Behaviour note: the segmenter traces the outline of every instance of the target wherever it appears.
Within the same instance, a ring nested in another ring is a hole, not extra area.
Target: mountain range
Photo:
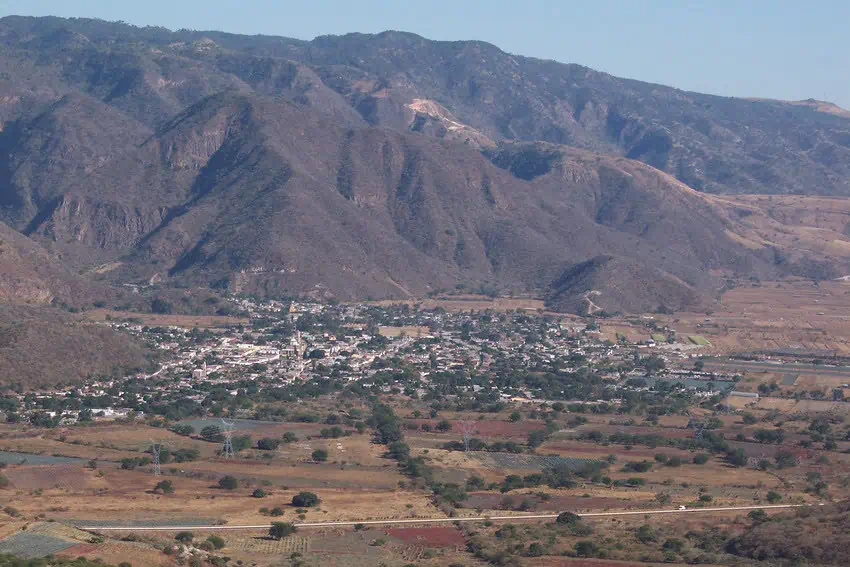
[[[300,294],[343,299],[405,297],[456,288],[545,295],[553,309],[627,311],[694,308],[712,300],[729,278],[836,277],[850,269],[846,246],[818,246],[815,237],[793,240],[773,209],[740,194],[774,195],[778,203],[792,195],[850,197],[850,115],[819,101],[790,102],[724,98],[618,78],[583,67],[511,55],[483,42],[435,42],[404,32],[319,37],[312,41],[134,26],[85,19],[7,17],[0,20],[0,262],[0,299],[86,303],[117,285],[206,287],[275,297]],[[829,231],[830,240],[850,243],[849,230]]]

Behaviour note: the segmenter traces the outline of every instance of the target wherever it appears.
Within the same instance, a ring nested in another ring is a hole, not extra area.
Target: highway
[[[493,521],[550,520],[556,519],[559,514],[540,514],[533,515],[489,516],[446,518],[426,518],[387,520],[356,520],[294,523],[297,528],[316,528],[340,526],[369,525],[393,525],[468,522]],[[718,512],[731,512],[755,510],[786,509],[808,506],[807,505],[779,505],[752,506],[678,509],[601,512],[593,512],[577,514],[583,518],[618,516],[677,514],[692,514]],[[270,523],[265,524],[247,525],[174,526],[147,526],[143,527],[125,526],[95,526],[76,525],[78,529],[93,531],[171,531],[194,530],[200,531],[215,530],[268,530]]]

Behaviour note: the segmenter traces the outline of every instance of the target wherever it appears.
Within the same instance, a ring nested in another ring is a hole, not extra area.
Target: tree
[[[161,298],[157,297],[152,300],[151,305],[151,312],[158,314],[171,314],[173,310],[173,307],[171,303]]]
[[[269,536],[274,539],[279,540],[290,535],[294,534],[297,530],[296,526],[291,523],[285,522],[273,522],[270,527],[269,532]]]
[[[238,481],[234,476],[228,475],[221,478],[218,482],[219,487],[223,489],[232,490],[236,489],[238,486]]]
[[[318,449],[313,451],[311,456],[314,461],[321,462],[327,461],[328,457],[328,452],[323,449]]]
[[[773,491],[769,491],[766,496],[767,499],[769,503],[774,504],[782,500],[782,496],[777,492]]]
[[[747,457],[743,449],[739,448],[732,451],[727,454],[727,461],[732,465],[738,467],[742,467],[747,465],[748,461]]]
[[[769,520],[767,515],[764,510],[760,509],[750,511],[748,514],[748,516],[754,525],[763,523]]]
[[[318,504],[320,501],[319,497],[315,493],[303,491],[295,495],[292,499],[292,505],[297,507],[306,508],[312,507]]]
[[[186,544],[192,542],[194,536],[192,532],[188,531],[180,531],[175,536],[175,540],[182,543]]]
[[[288,444],[294,442],[298,441],[298,438],[294,433],[290,432],[285,432],[282,437],[283,442]]]
[[[786,451],[778,451],[775,456],[775,460],[777,468],[782,469],[787,468],[791,468],[797,466],[798,462],[797,457],[793,453]]]
[[[252,496],[255,498],[264,498],[267,494],[265,490],[261,488],[258,488],[253,491]]]
[[[539,557],[545,554],[546,549],[540,542],[534,542],[529,545],[527,555],[530,557]]]
[[[519,411],[515,411],[510,414],[509,419],[510,422],[517,422],[521,419],[521,415]]]
[[[442,432],[446,432],[451,431],[452,427],[451,423],[448,420],[444,419],[437,423],[435,427],[436,430]]]
[[[174,493],[174,488],[171,480],[162,480],[155,485],[154,490],[156,492],[160,492],[164,494],[170,494]]]
[[[530,448],[534,449],[540,446],[545,441],[546,437],[545,431],[541,430],[536,430],[529,433],[527,439],[527,443]]]

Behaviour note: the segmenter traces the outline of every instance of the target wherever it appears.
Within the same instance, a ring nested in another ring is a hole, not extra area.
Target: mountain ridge
[[[344,299],[417,296],[458,285],[563,296],[563,273],[596,257],[627,258],[647,269],[608,260],[594,270],[619,277],[683,283],[688,303],[699,303],[717,294],[725,277],[827,276],[850,269],[850,259],[826,247],[799,252],[788,239],[771,241],[756,224],[777,229],[776,221],[711,193],[776,192],[850,196],[850,120],[815,103],[799,104],[724,98],[614,77],[585,67],[512,55],[484,42],[436,42],[405,32],[318,37],[312,41],[131,26],[95,20],[5,17],[0,24],[0,218],[75,270],[102,284],[202,286],[272,296],[307,294]],[[657,307],[658,290],[648,289],[643,299],[617,300],[622,309]]]

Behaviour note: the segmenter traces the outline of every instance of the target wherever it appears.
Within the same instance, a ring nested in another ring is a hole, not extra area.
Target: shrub
[[[581,517],[577,514],[570,512],[566,511],[559,514],[556,520],[556,523],[564,525],[572,524],[580,521]]]
[[[221,442],[225,439],[219,427],[215,425],[210,425],[203,428],[200,433],[201,437],[205,440],[211,442]]]
[[[297,529],[292,523],[284,522],[273,522],[270,527],[268,535],[274,539],[279,540],[295,533]]]
[[[782,500],[782,496],[777,492],[773,491],[769,491],[766,496],[768,502],[772,504],[778,502]]]
[[[173,483],[169,480],[162,480],[155,485],[154,490],[156,492],[160,492],[164,494],[172,494],[174,491]]]
[[[641,473],[649,471],[652,467],[652,462],[644,460],[645,461],[636,461],[628,462],[623,466],[623,470],[627,472],[636,472]]]
[[[311,456],[314,461],[321,462],[327,461],[328,457],[328,452],[323,449],[318,449],[313,452]]]
[[[238,486],[238,480],[232,476],[228,475],[221,478],[218,482],[219,487],[223,489],[232,490],[236,489]]]
[[[263,498],[267,495],[266,491],[261,488],[258,488],[253,491],[252,496],[255,498]]]
[[[290,432],[285,432],[282,437],[283,442],[286,443],[290,443],[298,441],[298,438],[294,433]]]
[[[700,454],[695,455],[692,460],[694,464],[700,465],[704,465],[705,464],[709,461],[710,457],[709,455],[704,453],[700,453]]]
[[[211,535],[205,540],[209,542],[213,545],[214,549],[220,549],[224,548],[226,544],[225,541],[222,537],[215,535]]]
[[[584,540],[576,543],[574,547],[576,554],[580,557],[596,557],[599,553],[599,549],[597,545],[592,541],[588,540]]]
[[[179,435],[186,436],[190,436],[195,433],[194,427],[188,424],[176,424],[169,430]]]
[[[281,441],[277,439],[273,438],[263,438],[257,441],[257,445],[258,449],[263,450],[267,450],[272,451],[277,449]]]
[[[677,456],[673,455],[675,456],[670,457],[667,462],[666,465],[672,467],[678,467],[682,465],[682,461],[681,457]]]
[[[180,531],[175,536],[175,540],[182,543],[188,543],[192,542],[194,536],[192,532],[188,531]]]
[[[319,497],[315,494],[311,492],[300,492],[292,497],[292,505],[298,507],[308,508],[317,505],[320,501]]]
[[[276,517],[283,516],[284,514],[284,509],[280,507],[274,507],[269,513],[271,516]]]

